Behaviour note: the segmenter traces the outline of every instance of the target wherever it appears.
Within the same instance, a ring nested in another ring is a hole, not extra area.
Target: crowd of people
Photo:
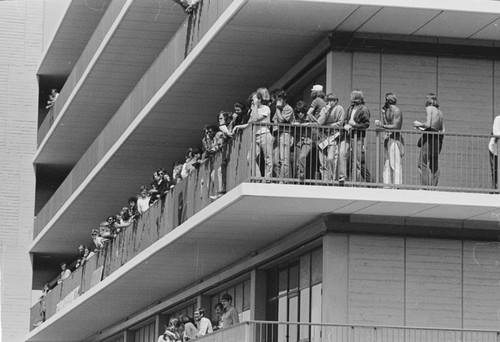
[[[131,224],[154,203],[165,196],[178,182],[187,177],[203,163],[213,158],[217,153],[222,152],[222,163],[211,175],[218,178],[218,188],[211,197],[213,201],[226,193],[226,173],[231,153],[231,139],[250,124],[254,124],[254,156],[256,173],[265,181],[277,180],[281,183],[292,179],[301,182],[310,175],[311,164],[317,159],[317,169],[322,180],[341,186],[347,181],[364,179],[367,184],[371,182],[371,174],[366,164],[366,131],[370,124],[370,111],[365,103],[362,91],[354,89],[350,95],[350,104],[346,111],[339,103],[339,98],[333,93],[325,94],[321,85],[314,85],[311,90],[311,102],[308,106],[303,100],[297,101],[293,107],[287,101],[287,94],[282,88],[269,91],[265,88],[259,88],[249,96],[248,106],[243,102],[235,102],[232,111],[221,111],[217,116],[218,124],[207,124],[199,147],[192,147],[187,150],[184,162],[176,161],[170,174],[163,167],[154,171],[150,185],[140,187],[138,195],[128,198],[128,206],[122,207],[118,214],[110,216],[90,233],[95,247],[91,249],[83,244],[79,245],[79,257],[73,267],[77,269]],[[426,119],[422,121],[414,121],[413,126],[423,132],[418,142],[420,153],[417,165],[422,185],[437,186],[439,177],[439,155],[442,148],[445,129],[444,117],[435,94],[430,93],[425,96]],[[401,129],[403,121],[403,112],[397,104],[397,96],[393,93],[386,93],[384,105],[381,109],[381,119],[375,121],[376,129],[386,131],[383,135],[384,162],[383,167],[383,183],[392,186],[403,183],[402,159],[405,153],[405,142]],[[492,138],[489,147],[493,185],[497,186],[498,140],[500,133],[500,115],[494,121]],[[70,275],[71,270],[63,263],[59,283]],[[311,158],[312,149],[316,152],[316,158]]]
[[[233,325],[239,323],[239,318],[237,309],[232,304],[232,296],[226,293],[221,296],[221,302],[217,303],[214,308],[217,319],[217,321],[213,322],[206,316],[206,312],[204,308],[198,308],[194,313],[194,319],[185,314],[181,315],[178,317],[171,317],[167,326],[165,326],[165,330],[163,334],[158,337],[158,342],[186,342],[208,334],[220,329],[223,329]]]
[[[117,215],[111,215],[90,233],[95,247],[91,249],[83,244],[79,245],[79,257],[73,267],[79,268],[96,252],[102,249],[154,203],[165,196],[181,180],[187,177],[203,163],[213,158],[217,153],[222,152],[222,164],[212,173],[212,178],[218,177],[218,188],[214,190],[211,200],[215,200],[226,193],[226,173],[231,153],[231,139],[250,124],[254,124],[256,173],[266,181],[277,178],[281,183],[295,178],[303,182],[312,163],[311,150],[316,151],[319,173],[322,179],[343,186],[345,181],[364,178],[365,182],[371,182],[371,175],[365,162],[367,151],[365,143],[366,130],[370,125],[370,112],[364,101],[363,93],[358,89],[351,92],[349,109],[344,110],[335,94],[325,94],[321,85],[314,85],[311,90],[311,101],[310,106],[300,99],[293,107],[287,102],[287,94],[282,88],[269,91],[265,88],[259,88],[249,96],[248,106],[243,102],[236,102],[231,111],[220,111],[217,116],[218,124],[206,124],[200,146],[188,148],[184,161],[175,161],[170,174],[164,167],[154,171],[149,186],[141,186],[137,195],[128,198],[128,206],[123,206]],[[402,111],[397,105],[397,97],[392,93],[387,93],[381,121],[375,120],[376,127],[387,131],[384,141],[385,161],[383,173],[384,184],[402,184],[401,158],[404,154],[404,140],[400,132],[403,119]],[[438,173],[438,155],[442,145],[442,135],[424,134],[421,139],[421,155],[419,159],[419,167],[424,185],[437,185]],[[414,125],[424,131],[444,132],[444,121],[435,94],[428,94],[426,98],[427,117],[425,122],[415,121]],[[352,171],[353,159],[357,168]]]

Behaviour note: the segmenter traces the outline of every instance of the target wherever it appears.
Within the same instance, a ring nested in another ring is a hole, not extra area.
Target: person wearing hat
[[[311,98],[313,99],[308,110],[306,114],[307,123],[301,124],[303,125],[318,124],[318,119],[322,110],[326,106],[326,102],[324,101],[325,95],[322,85],[314,85],[311,90]],[[307,144],[303,144],[300,153],[298,157],[297,163],[298,173],[300,180],[304,180],[306,173],[306,164],[307,158],[312,149],[312,143],[317,141],[317,129],[305,130],[305,137],[303,137],[305,141],[310,142]]]

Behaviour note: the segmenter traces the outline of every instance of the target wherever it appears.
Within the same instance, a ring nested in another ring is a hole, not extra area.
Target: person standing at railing
[[[305,173],[305,164],[307,160],[307,157],[310,152],[312,148],[312,140],[309,133],[310,129],[299,127],[293,130],[293,135],[295,142],[295,149],[294,160],[299,161],[302,157],[303,162],[301,167],[301,163],[297,163],[296,167],[294,170],[294,175],[298,174],[300,179],[304,181]],[[294,111],[295,113],[295,119],[293,123],[295,125],[303,126],[307,126],[306,123],[310,122],[307,117],[307,113],[308,107],[304,101],[301,100],[296,103]]]
[[[421,148],[418,164],[418,168],[421,175],[421,184],[437,186],[439,177],[438,158],[441,151],[444,135],[433,133],[434,132],[445,133],[444,116],[440,109],[436,94],[430,93],[426,94],[426,104],[425,102],[427,118],[425,122],[414,121],[414,127],[426,132],[430,132],[432,133],[423,133],[417,145]]]
[[[274,169],[275,175],[283,181],[291,177],[289,171],[290,165],[291,144],[293,140],[290,126],[285,127],[280,125],[277,128],[278,143],[274,150]],[[276,99],[275,104],[276,108],[273,122],[279,124],[290,124],[294,122],[294,113],[293,109],[286,101],[287,96],[285,90],[280,89],[273,93]]]
[[[49,95],[49,99],[47,102],[47,106],[44,108],[48,109],[52,108],[54,105],[59,95],[59,91],[58,93],[57,89],[51,89],[51,94]]]
[[[335,94],[331,93],[326,96],[326,105],[322,110],[317,120],[317,124],[321,126],[328,126],[331,128],[319,128],[317,145],[319,150],[318,155],[320,166],[320,172],[323,180],[332,181],[336,179],[338,156],[338,150],[340,135],[340,131],[343,127],[345,119],[346,118],[344,108],[338,104],[339,99]],[[341,160],[340,165],[340,173],[345,175],[346,171],[346,165],[345,160]]]
[[[365,104],[363,92],[359,90],[353,90],[350,95],[351,105],[347,110],[344,128],[345,132],[342,135],[339,154],[341,159],[346,160],[351,160],[350,156],[352,147],[352,152],[355,156],[356,160],[356,167],[351,172],[351,177],[356,180],[361,178],[358,176],[362,176],[366,182],[370,182],[371,178],[370,173],[366,165],[366,153],[364,144],[364,140],[366,136],[366,130],[370,125],[370,112]],[[341,175],[339,171],[339,183],[342,185],[346,178],[346,175]],[[351,168],[351,167],[347,171],[348,174]],[[356,176],[352,177],[354,172]]]
[[[391,93],[387,93],[385,97],[385,103],[381,110],[382,118],[382,122],[376,119],[375,123],[377,127],[388,131],[383,138],[384,150],[384,157],[383,180],[384,184],[402,184],[402,164],[401,160],[404,154],[404,141],[400,132],[403,121],[403,115],[401,109],[396,105],[397,101],[395,94]]]
[[[490,141],[488,146],[489,150],[489,157],[492,176],[492,185],[495,190],[498,186],[498,155],[499,147],[498,143],[500,136],[500,115],[495,117],[492,128],[492,134],[493,136]]]
[[[260,169],[258,163],[261,151],[263,154],[265,162],[265,172],[264,177],[268,180],[272,178],[273,164],[272,159],[274,138],[270,132],[269,127],[266,125],[270,123],[270,117],[271,113],[270,108],[262,103],[263,97],[261,93],[256,92],[251,95],[252,105],[249,123],[259,124],[256,126],[255,145],[256,175],[261,176]]]
[[[220,328],[226,328],[228,327],[239,323],[239,315],[237,310],[232,304],[232,296],[227,293],[226,293],[221,296],[221,302],[223,306],[223,313],[221,319],[221,324]]]
[[[205,309],[200,307],[194,312],[194,316],[197,328],[197,337],[206,335],[213,332],[213,329],[211,321],[206,317],[205,316]]]
[[[313,146],[312,146],[317,140],[317,129],[307,129],[301,134],[304,138],[298,158],[298,170],[299,178],[302,182],[306,176],[306,166],[307,158],[311,151]],[[322,110],[326,106],[326,102],[324,101],[325,95],[322,85],[314,85],[311,91],[311,98],[313,99],[308,110],[306,114],[307,123],[301,124],[304,125],[317,124],[319,116]]]
[[[62,262],[61,265],[61,270],[60,277],[58,280],[58,284],[59,284],[66,279],[71,275],[71,271],[67,268],[67,266],[65,262]]]

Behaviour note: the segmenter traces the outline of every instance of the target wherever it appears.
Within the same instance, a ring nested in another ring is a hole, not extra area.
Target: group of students
[[[214,309],[217,317],[217,322],[212,323],[210,319],[206,317],[206,313],[204,308],[198,308],[194,313],[194,319],[185,314],[179,316],[178,318],[174,317],[170,318],[168,326],[165,326],[165,330],[163,334],[158,337],[158,342],[183,342],[190,341],[213,332],[220,329],[226,328],[232,325],[239,323],[239,318],[237,310],[232,304],[232,296],[226,293],[222,295],[221,302],[217,303]]]

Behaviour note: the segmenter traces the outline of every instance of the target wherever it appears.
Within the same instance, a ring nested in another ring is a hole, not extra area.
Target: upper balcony
[[[88,7],[83,5],[87,2],[73,1],[39,69],[39,75],[47,78],[68,75],[58,98],[40,126],[38,134],[38,148],[34,160],[35,164],[56,164],[73,166],[102,130],[144,73],[158,56],[168,42],[186,20],[186,15],[179,6],[169,6],[154,0],[114,1],[108,5],[109,1],[101,1],[101,5],[88,3]],[[79,18],[69,28],[67,22],[75,17]],[[84,24],[82,17],[89,16],[89,22]],[[78,39],[67,41],[78,32]],[[100,20],[96,28],[95,20]],[[67,54],[65,50],[70,50],[72,54]],[[85,49],[80,47],[86,43]]]

